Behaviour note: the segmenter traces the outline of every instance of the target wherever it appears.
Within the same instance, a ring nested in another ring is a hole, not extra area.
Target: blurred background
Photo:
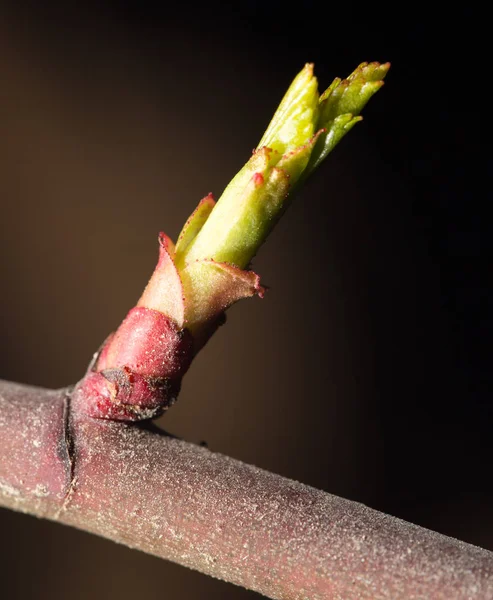
[[[264,299],[241,302],[228,313],[228,322],[204,349],[185,378],[179,402],[161,421],[167,430],[194,443],[205,440],[212,449],[493,551],[492,412],[491,336],[493,310],[486,276],[492,229],[482,200],[490,191],[476,192],[476,181],[491,165],[482,128],[481,80],[474,77],[482,36],[471,8],[434,20],[426,14],[400,14],[369,9],[366,14],[304,0],[299,6],[258,2],[166,5],[152,2],[2,3],[0,13],[0,199],[2,208],[0,325],[2,337],[0,378],[58,389],[80,379],[94,351],[134,305],[155,265],[160,229],[174,238],[199,200],[210,191],[217,197],[256,145],[291,80],[307,61],[315,62],[321,89],[365,60],[392,61],[387,83],[364,111],[365,120],[352,131],[297,198],[255,260],[254,267],[270,290]],[[146,598],[247,599],[261,596],[81,532],[1,509],[0,577],[8,598]]]

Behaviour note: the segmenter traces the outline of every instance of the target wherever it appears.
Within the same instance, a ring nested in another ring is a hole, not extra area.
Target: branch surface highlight
[[[76,409],[83,399],[66,391],[52,391],[0,381],[0,505],[70,525],[247,588],[274,599],[348,600],[411,599],[459,600],[493,598],[493,553],[433,532],[376,511],[197,446],[133,424],[95,419]]]

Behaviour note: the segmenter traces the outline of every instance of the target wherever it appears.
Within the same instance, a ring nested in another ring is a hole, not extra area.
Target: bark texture
[[[385,515],[360,504],[334,496],[139,425],[93,419],[79,409],[84,398],[67,390],[51,391],[6,382],[0,383],[0,505],[68,524],[245,587],[276,599],[433,599],[493,599],[493,553]]]

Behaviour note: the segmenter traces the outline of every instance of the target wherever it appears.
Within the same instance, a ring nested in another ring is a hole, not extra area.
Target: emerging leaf
[[[363,63],[345,80],[336,78],[320,98],[312,64],[307,64],[294,80],[289,88],[252,157],[227,187],[198,233],[179,254],[180,266],[199,260],[212,259],[222,262],[229,262],[243,269],[248,265],[286,207],[288,193],[294,190],[313,172],[348,131],[362,119],[358,115],[371,97],[383,84],[383,79],[389,68],[389,64]]]
[[[203,226],[215,205],[215,202],[212,193],[210,193],[200,201],[197,207],[185,224],[178,238],[175,249],[175,265],[180,266],[182,261],[182,257]]]

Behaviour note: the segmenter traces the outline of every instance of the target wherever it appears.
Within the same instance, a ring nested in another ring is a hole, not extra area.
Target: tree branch
[[[0,505],[68,524],[259,592],[271,598],[295,599],[430,598],[443,600],[493,597],[493,553],[383,514],[355,502],[345,500],[141,426],[94,419],[78,410],[79,398],[66,390],[52,391],[0,381]]]

